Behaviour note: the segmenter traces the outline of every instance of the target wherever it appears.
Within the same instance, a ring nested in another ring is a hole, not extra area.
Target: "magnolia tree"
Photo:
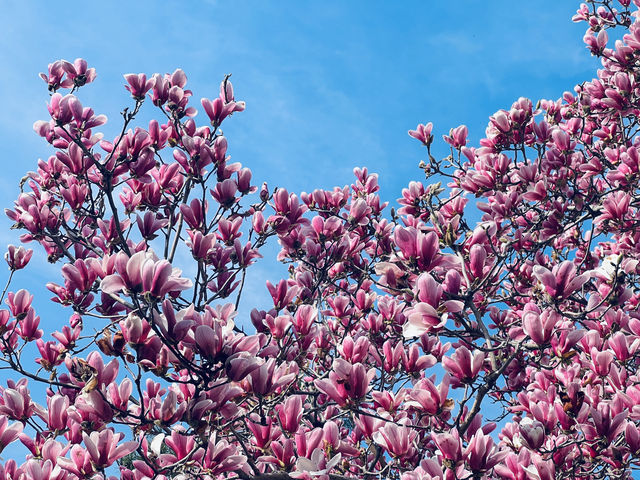
[[[203,99],[197,116],[184,73],[124,75],[132,104],[122,112],[121,134],[109,142],[97,130],[107,119],[82,105],[75,93],[96,77],[85,61],[56,61],[42,77],[50,90],[49,120],[36,122],[34,130],[52,146],[52,155],[26,176],[14,208],[6,212],[27,242],[37,242],[61,272],[48,286],[55,301],[69,310],[68,322],[55,320],[57,331],[44,332],[28,291],[4,289],[7,308],[0,310],[0,361],[12,374],[0,391],[0,449],[6,449],[0,479],[41,480],[109,479],[374,480],[629,478],[640,465],[640,196],[640,86],[640,17],[629,0],[583,4],[573,20],[587,22],[586,45],[603,63],[597,77],[555,101],[532,102],[523,98],[493,115],[478,148],[467,145],[464,125],[443,138],[452,154],[441,161],[431,156],[431,123],[408,132],[426,146],[428,160],[420,164],[428,179],[448,181],[448,187],[411,181],[393,210],[379,199],[377,176],[360,167],[351,186],[300,194],[254,186],[250,170],[227,160],[227,140],[219,129],[228,116],[244,109],[226,77],[215,100]],[[289,277],[267,285],[273,304],[258,306],[245,318],[237,317],[246,274],[271,236],[282,246],[277,259],[289,265]],[[11,275],[28,264],[33,251],[11,246],[6,256]],[[160,118],[140,126],[136,118],[144,105]],[[20,449],[13,442],[29,449],[23,461],[5,456]],[[616,44],[607,40],[609,28],[618,28]]]

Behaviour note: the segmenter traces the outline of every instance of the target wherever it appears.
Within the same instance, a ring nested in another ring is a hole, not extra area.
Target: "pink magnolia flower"
[[[215,127],[219,126],[226,117],[236,112],[244,111],[245,107],[245,102],[236,102],[233,95],[233,89],[230,81],[226,80],[222,82],[220,89],[220,96],[212,101],[204,98],[200,101],[207,115],[211,119],[211,124]]]
[[[257,368],[252,370],[248,377],[252,392],[260,396],[268,395],[292,382],[295,378],[297,365],[284,363],[278,366],[274,358],[270,358]]]
[[[420,141],[426,146],[428,146],[432,143],[433,139],[433,135],[431,134],[433,126],[434,125],[430,122],[425,125],[419,123],[415,130],[409,130],[408,133],[411,137],[415,138]]]
[[[28,341],[32,341],[41,338],[43,334],[43,330],[38,328],[40,321],[40,317],[35,314],[35,310],[31,307],[26,313],[26,315],[18,320],[18,327],[17,332],[24,340]]]
[[[445,478],[442,467],[435,459],[423,459],[415,470],[404,472],[401,476],[401,480],[443,480]]]
[[[67,69],[65,68],[65,64],[70,63],[63,60],[59,60],[48,65],[48,74],[42,73],[39,76],[47,83],[49,91],[54,92],[60,88],[71,88],[73,85],[73,79],[66,77]]]
[[[17,439],[23,429],[23,425],[21,423],[17,422],[9,426],[7,417],[4,415],[0,415],[0,452],[8,445]]]
[[[107,385],[107,399],[117,408],[126,411],[130,400],[130,396],[133,390],[133,382],[128,378],[126,378],[118,385],[114,382]]]
[[[384,425],[381,429],[373,433],[373,438],[374,442],[382,447],[393,456],[401,458],[406,457],[411,457],[414,452],[414,448],[413,443],[417,436],[417,432],[403,425],[399,425],[389,422]]]
[[[67,416],[70,403],[69,397],[57,394],[47,399],[48,411],[48,419],[47,423],[50,429],[59,431],[63,431],[67,426]]]
[[[598,375],[603,376],[608,376],[614,357],[613,353],[609,350],[600,351],[594,347],[590,351],[592,363],[591,369]]]
[[[551,296],[559,299],[566,298],[586,283],[590,279],[591,273],[584,273],[580,275],[576,275],[576,265],[571,261],[567,260],[553,267],[551,271],[540,265],[535,266],[533,270],[533,274],[541,283],[547,293]]]
[[[297,433],[303,413],[303,397],[299,395],[295,395],[290,397],[282,404],[276,406],[276,410],[283,430],[290,433]]]
[[[225,369],[229,378],[234,381],[239,381],[247,377],[252,372],[261,367],[264,362],[262,359],[257,358],[249,352],[238,352],[232,355],[225,361]]]
[[[51,459],[45,459],[43,460],[31,458],[21,467],[23,474],[18,478],[22,478],[26,480],[36,480],[51,479],[58,480],[64,478],[64,474],[56,463],[57,458]]]
[[[431,232],[425,233],[412,227],[407,228],[399,227],[394,231],[394,239],[401,252],[404,259],[412,261],[416,261],[421,271],[428,271],[440,263],[439,241],[436,232]]]
[[[431,436],[433,440],[443,457],[445,459],[455,464],[462,459],[462,443],[457,433],[454,429],[451,433],[432,433]]]
[[[604,200],[602,206],[603,211],[594,221],[595,224],[600,225],[607,221],[622,221],[625,217],[630,208],[631,196],[627,193],[623,191],[619,191],[609,194]]]
[[[608,345],[615,354],[618,361],[625,362],[635,355],[640,345],[640,339],[638,338],[633,339],[621,331],[618,331],[608,338]]]
[[[11,270],[19,270],[25,267],[29,262],[32,257],[33,253],[33,249],[28,249],[28,250],[21,246],[16,248],[14,245],[9,245],[7,253],[5,253],[5,259]]]
[[[133,441],[125,442],[121,442],[123,435],[119,433],[115,435],[111,429],[106,429],[99,432],[94,431],[89,435],[83,432],[82,437],[84,441],[85,449],[80,445],[74,445],[71,449],[69,458],[62,458],[58,459],[58,465],[64,469],[80,477],[89,476],[94,473],[96,469],[101,469],[106,468],[112,465],[118,460],[134,451],[138,446],[138,442]]]
[[[80,87],[95,80],[96,76],[95,68],[88,68],[88,64],[87,61],[81,58],[77,58],[72,64],[69,62],[63,61],[63,68],[67,74],[67,78],[72,81],[76,87]]]
[[[531,450],[536,450],[542,446],[545,438],[545,428],[542,423],[529,417],[526,417],[518,423],[521,443]]]
[[[215,360],[218,355],[222,350],[226,336],[224,331],[220,322],[213,322],[213,326],[205,325],[199,325],[195,331],[195,338],[196,344],[203,356]]]
[[[182,291],[191,288],[192,284],[191,280],[181,277],[181,270],[172,267],[168,260],[160,260],[152,250],[138,252],[129,257],[124,252],[120,252],[116,255],[115,264],[116,273],[107,276],[102,280],[100,288],[104,293],[116,293],[123,291],[130,294],[137,293],[147,294],[158,299],[169,293]]]
[[[333,468],[341,463],[342,455],[340,452],[328,459],[322,449],[317,448],[312,451],[313,452],[305,457],[299,457],[295,465],[297,471],[291,473],[291,477],[307,480],[315,479],[322,480],[326,480],[330,479],[329,473]]]
[[[239,454],[235,445],[231,445],[225,440],[221,440],[217,441],[217,436],[215,431],[209,440],[205,455],[202,459],[202,466],[210,471],[212,475],[218,476],[224,472],[241,470],[247,460],[246,456]]]
[[[156,238],[156,232],[162,228],[163,228],[169,223],[169,219],[158,218],[158,216],[152,212],[146,211],[144,217],[137,216],[137,220],[136,222],[139,230],[144,239],[152,240]]]
[[[542,314],[532,311],[528,311],[523,314],[523,325],[525,333],[527,333],[535,343],[541,346],[546,345],[550,339],[555,327],[561,319],[560,315],[553,311],[549,310],[545,310]]]
[[[417,382],[409,394],[410,401],[405,405],[419,408],[431,415],[441,415],[446,411],[451,410],[453,403],[447,399],[450,381],[450,376],[446,373],[442,382],[437,388],[431,379],[425,378]]]
[[[625,429],[625,439],[630,449],[634,454],[640,451],[640,430],[632,422],[628,422]]]
[[[460,148],[465,146],[468,133],[468,129],[466,125],[462,125],[450,130],[449,136],[443,136],[443,140],[455,148]]]
[[[88,435],[84,432],[83,439],[87,451],[94,465],[99,468],[105,468],[110,466],[116,461],[134,451],[138,446],[138,442],[134,441],[121,442],[124,436],[122,433],[115,434],[111,429],[106,429],[99,432],[95,431]]]
[[[481,351],[477,351],[472,354],[465,346],[459,346],[456,350],[454,354],[449,357],[444,357],[442,360],[443,367],[457,379],[462,383],[469,383],[473,382],[482,368],[485,358],[485,353]]]
[[[363,226],[369,224],[369,216],[372,212],[371,207],[367,203],[365,199],[359,198],[351,203],[349,214],[347,219],[351,224],[356,225]]]
[[[508,133],[511,129],[511,122],[509,117],[509,113],[503,110],[502,110],[495,113],[490,119],[491,125],[497,129],[501,133]]]
[[[407,321],[403,327],[403,335],[407,338],[411,338],[439,329],[445,325],[449,317],[448,313],[456,313],[462,311],[464,306],[463,302],[456,300],[447,300],[441,303],[443,293],[443,289],[430,274],[424,273],[418,279],[416,283],[417,296],[420,301],[406,311]]]
[[[154,83],[154,79],[147,80],[146,74],[125,74],[124,77],[128,84],[124,86],[131,94],[134,99],[139,100],[143,100],[145,97],[147,92],[153,87]]]
[[[21,289],[16,292],[8,292],[6,302],[10,307],[12,315],[19,320],[23,319],[29,311],[33,310],[31,306],[34,296],[24,289]]]
[[[603,437],[610,443],[626,428],[626,420],[628,413],[625,409],[616,414],[615,410],[606,402],[602,402],[595,408],[591,408],[590,415],[593,421],[595,428],[595,432],[598,436]]]
[[[44,342],[41,338],[36,340],[36,345],[41,356],[41,358],[37,358],[35,361],[41,365],[46,370],[51,371],[55,365],[56,366],[63,362],[64,354],[64,347],[59,343],[51,341]]]
[[[363,364],[358,363],[353,365],[342,359],[338,358],[334,360],[333,368],[329,375],[329,379],[321,379],[315,380],[316,387],[327,395],[339,405],[343,406],[352,401],[361,400],[366,394],[369,388],[369,384],[375,375],[375,370],[371,369],[367,370]]]
[[[492,438],[484,433],[482,429],[478,429],[469,442],[465,450],[464,454],[467,458],[467,463],[472,472],[476,473],[484,473],[490,470],[504,459],[508,455],[509,451],[505,450],[498,451]]]
[[[222,206],[226,208],[229,208],[235,204],[238,200],[236,197],[236,195],[238,188],[236,181],[232,179],[227,179],[223,181],[218,183],[217,183],[215,187],[211,192],[212,197]]]

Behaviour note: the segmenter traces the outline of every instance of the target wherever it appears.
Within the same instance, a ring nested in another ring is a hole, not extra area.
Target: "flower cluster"
[[[226,76],[215,100],[201,99],[205,117],[201,125],[184,72],[124,75],[133,106],[123,112],[121,135],[108,141],[96,129],[108,120],[82,104],[75,92],[96,77],[84,60],[54,62],[42,76],[51,92],[49,119],[33,125],[54,151],[26,180],[27,187],[7,214],[23,232],[22,242],[36,241],[60,268],[61,278],[48,284],[54,301],[71,310],[69,321],[54,332],[44,331],[27,290],[6,291],[6,308],[0,310],[0,359],[22,378],[0,387],[0,451],[19,441],[30,451],[23,462],[11,458],[0,465],[0,480],[157,479],[325,480],[582,479],[626,479],[640,468],[640,221],[640,87],[640,15],[629,0],[597,0],[581,6],[573,20],[589,24],[584,43],[603,65],[597,76],[554,101],[521,99],[490,117],[485,136],[477,147],[469,146],[467,126],[453,128],[443,139],[452,154],[439,161],[432,155],[434,125],[428,123],[408,132],[428,150],[421,167],[433,184],[411,181],[392,210],[381,200],[377,175],[356,167],[352,185],[298,194],[253,185],[251,170],[229,160],[220,125],[245,108]],[[271,301],[240,317],[246,273],[269,238],[280,243],[279,260],[289,265],[288,278],[265,281]],[[38,255],[12,245],[5,257],[12,277]],[[158,110],[162,120],[136,125],[142,106]],[[32,344],[38,352],[33,366],[22,352]],[[46,384],[47,392],[38,399],[33,382]],[[607,30],[623,30],[611,46]]]

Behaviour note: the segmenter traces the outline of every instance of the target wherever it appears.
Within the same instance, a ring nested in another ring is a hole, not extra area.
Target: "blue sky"
[[[39,156],[48,155],[47,146],[32,133],[31,123],[45,116],[46,90],[37,75],[52,59],[84,57],[98,70],[98,80],[80,94],[84,101],[114,120],[129,98],[122,86],[122,73],[185,70],[196,97],[215,96],[223,74],[232,73],[238,97],[247,101],[247,110],[225,125],[234,159],[252,167],[257,177],[297,191],[349,183],[353,166],[366,165],[379,172],[386,197],[396,198],[400,188],[421,174],[415,167],[422,151],[405,133],[419,122],[433,121],[439,134],[464,122],[469,125],[472,139],[478,140],[490,115],[521,96],[556,98],[576,83],[593,77],[594,63],[582,44],[583,26],[570,23],[578,3],[550,1],[530,2],[496,1],[423,2],[356,2],[196,2],[100,2],[100,8],[84,2],[65,2],[64,9],[51,2],[2,1],[11,13],[1,21],[0,54],[3,66],[1,97],[3,106],[2,131],[4,165],[9,167],[4,180],[12,186]],[[2,204],[12,200],[13,192],[3,191]]]
[[[97,81],[79,93],[83,102],[111,119],[104,133],[112,139],[118,128],[118,112],[131,101],[123,86],[123,72],[169,72],[180,66],[185,70],[196,99],[216,96],[221,78],[231,72],[237,98],[247,101],[247,110],[226,122],[224,130],[229,139],[231,156],[253,170],[255,180],[299,192],[351,183],[353,167],[364,166],[379,173],[383,199],[395,200],[410,181],[423,178],[417,165],[424,151],[406,132],[420,122],[434,121],[436,138],[435,153],[447,154],[440,136],[461,123],[469,125],[471,142],[480,140],[489,116],[501,108],[507,108],[520,96],[555,99],[579,82],[593,78],[597,65],[582,44],[583,27],[569,21],[578,3],[557,1],[517,2],[507,0],[443,2],[326,1],[322,2],[195,1],[189,2],[65,2],[63,8],[53,2],[0,0],[7,13],[0,21],[0,60],[4,68],[0,81],[2,165],[4,174],[0,179],[0,206],[10,206],[17,195],[17,184],[26,171],[34,169],[37,159],[50,156],[49,146],[32,132],[33,121],[46,118],[47,91],[37,75],[54,59],[83,57],[99,71]],[[31,289],[39,289],[57,270],[42,263],[42,268],[28,281]],[[264,277],[279,278],[265,262],[257,271],[255,294],[264,299]],[[8,220],[0,220],[0,243],[16,242],[17,233],[7,231]]]
[[[84,57],[98,72],[97,81],[80,92],[81,101],[112,120],[105,130],[108,139],[118,130],[118,112],[131,101],[123,86],[122,73],[172,72],[177,66],[185,70],[196,99],[216,96],[223,74],[232,73],[237,98],[247,102],[247,110],[224,123],[232,157],[252,169],[257,183],[263,181],[297,192],[350,184],[354,166],[366,166],[379,173],[383,199],[393,201],[410,181],[423,179],[417,165],[424,153],[418,142],[408,137],[407,130],[422,122],[435,122],[436,154],[447,155],[440,135],[463,123],[469,126],[472,144],[481,138],[489,116],[520,97],[556,99],[579,82],[593,78],[597,64],[582,44],[584,26],[570,23],[578,3],[553,0],[522,2],[511,0],[471,1],[334,1],[312,2],[206,1],[62,2],[0,0],[4,14],[0,22],[0,105],[0,137],[1,151],[0,206],[10,207],[18,192],[17,184],[27,171],[35,169],[37,159],[50,156],[49,146],[32,131],[33,121],[46,118],[47,87],[37,76],[52,60]],[[60,281],[59,269],[46,264],[42,250],[36,249],[35,268],[19,274],[13,288],[27,286],[36,296],[35,305],[48,332],[60,327],[70,315],[51,308],[45,282]],[[282,276],[272,263],[264,260],[254,268],[247,291],[249,300],[266,307],[265,279],[276,280]],[[8,230],[9,220],[0,218],[0,252],[6,243],[17,243],[18,232]],[[6,279],[0,267],[0,284]]]

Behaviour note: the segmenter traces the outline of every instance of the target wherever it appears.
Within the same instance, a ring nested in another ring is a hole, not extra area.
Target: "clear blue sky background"
[[[247,101],[247,109],[225,123],[232,158],[251,168],[258,185],[262,180],[297,192],[350,184],[354,166],[366,166],[379,173],[383,199],[393,201],[410,181],[423,178],[417,166],[425,151],[406,132],[421,122],[435,122],[436,153],[447,155],[440,136],[459,124],[468,124],[472,144],[481,138],[490,115],[521,97],[557,99],[577,83],[593,78],[597,65],[582,43],[584,28],[569,21],[579,2],[550,0],[524,2],[511,0],[411,1],[329,1],[317,2],[203,1],[67,2],[0,0],[0,64],[0,139],[1,149],[0,206],[10,207],[18,192],[17,184],[27,170],[35,170],[37,158],[47,158],[52,150],[32,130],[33,121],[46,118],[47,87],[36,75],[57,59],[85,58],[98,72],[97,81],[80,92],[83,103],[108,116],[107,139],[118,130],[118,112],[131,101],[123,86],[122,73],[172,72],[178,66],[185,70],[196,99],[216,97],[222,76],[232,73],[237,98]],[[58,269],[46,264],[43,251],[37,248],[36,267],[19,275],[13,287],[27,286],[36,296],[35,304],[47,333],[62,326],[70,313],[52,309],[44,283],[61,280]],[[256,266],[248,286],[249,302],[268,307],[264,280],[275,281],[283,275],[266,259]],[[0,218],[0,252],[7,243],[17,243],[18,232],[8,230],[9,220]],[[0,284],[7,278],[0,267]]]

